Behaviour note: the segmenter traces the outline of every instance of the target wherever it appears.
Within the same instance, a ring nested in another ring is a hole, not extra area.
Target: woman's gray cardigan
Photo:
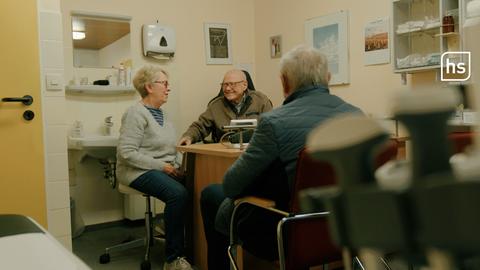
[[[162,171],[167,162],[178,168],[178,162],[176,148],[176,139],[174,127],[164,114],[164,125],[160,126],[143,104],[138,103],[128,108],[122,117],[122,121],[117,149],[117,166],[116,170],[117,178],[123,185],[128,185],[141,175],[150,170],[158,170]]]

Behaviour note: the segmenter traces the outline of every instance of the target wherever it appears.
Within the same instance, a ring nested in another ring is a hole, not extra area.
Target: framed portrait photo
[[[325,54],[328,60],[328,67],[332,77],[329,85],[349,84],[349,64],[348,17],[348,11],[341,11],[336,13],[310,19],[305,22],[305,35],[306,43],[318,49]]]
[[[206,56],[206,64],[232,64],[231,39],[231,33],[229,24],[216,23],[204,23],[204,27]]]

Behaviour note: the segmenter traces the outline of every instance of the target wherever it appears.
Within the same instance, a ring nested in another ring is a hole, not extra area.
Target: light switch
[[[59,74],[47,74],[46,77],[46,90],[53,91],[59,91],[63,89],[63,79],[61,75]]]

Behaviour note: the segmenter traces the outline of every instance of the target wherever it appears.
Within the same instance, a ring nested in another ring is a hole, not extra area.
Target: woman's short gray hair
[[[168,77],[168,73],[160,67],[152,65],[146,65],[139,69],[136,73],[133,79],[133,84],[137,91],[141,96],[142,98],[147,97],[148,93],[145,87],[147,85],[145,84],[150,84],[154,82],[154,81],[158,79],[158,76],[157,76],[160,72],[164,74]]]
[[[328,86],[328,64],[326,56],[316,49],[305,45],[299,45],[288,52],[283,56],[280,62],[280,71],[282,75],[287,77],[293,90],[296,90],[303,87],[314,85],[319,85]]]

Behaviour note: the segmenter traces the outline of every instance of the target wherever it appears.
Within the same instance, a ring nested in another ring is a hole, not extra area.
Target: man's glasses
[[[237,86],[239,84],[245,81],[243,79],[242,81],[232,82],[226,82],[220,83],[221,87],[224,88],[229,87],[233,88]]]
[[[168,80],[164,80],[162,81],[155,81],[152,83],[157,83],[162,84],[165,86],[163,87],[168,87],[169,85],[169,84]]]

